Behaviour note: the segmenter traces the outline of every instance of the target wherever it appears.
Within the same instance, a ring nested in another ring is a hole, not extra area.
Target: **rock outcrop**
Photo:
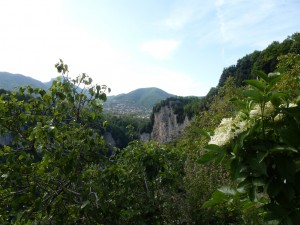
[[[185,128],[185,127],[189,125],[191,121],[186,116],[182,123],[179,123],[177,117],[179,116],[174,113],[174,111],[170,103],[170,105],[162,106],[158,112],[154,113],[154,120],[153,129],[151,135],[151,140],[155,141],[161,144],[163,143],[167,143],[174,140],[175,139],[181,135]]]
[[[149,142],[151,139],[151,134],[149,133],[143,132],[145,133],[140,134],[140,141],[144,143]]]
[[[105,132],[103,136],[107,146],[109,150],[109,154],[111,155],[115,155],[115,149],[113,149],[117,146],[116,142],[113,137],[111,133],[112,132]]]

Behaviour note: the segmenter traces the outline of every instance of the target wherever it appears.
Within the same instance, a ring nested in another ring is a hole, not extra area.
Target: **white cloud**
[[[257,43],[258,47],[262,42],[266,43],[265,38],[269,40],[272,33],[276,27],[281,26],[285,23],[277,23],[276,26],[273,26],[276,20],[283,16],[289,16],[282,13],[278,13],[281,9],[280,4],[274,1],[270,0],[262,0],[249,1],[249,2],[241,0],[216,0],[215,5],[217,13],[217,17],[219,21],[219,29],[223,42],[237,46],[244,44],[252,45],[252,43]]]
[[[170,57],[179,46],[180,45],[180,41],[170,39],[172,40],[154,40],[143,43],[140,47],[140,49],[141,51],[150,55],[156,59],[160,60],[167,59]]]

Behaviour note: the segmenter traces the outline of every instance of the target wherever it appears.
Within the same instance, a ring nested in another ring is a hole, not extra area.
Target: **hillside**
[[[137,89],[126,94],[122,94],[114,96],[108,96],[107,100],[104,104],[104,110],[118,114],[135,114],[141,117],[149,117],[153,107],[155,104],[170,97],[175,96],[172,94],[170,94],[158,88],[152,87],[150,88],[143,88]]]
[[[14,89],[20,86],[24,86],[29,85],[35,88],[39,87],[45,87],[45,84],[40,81],[34,79],[30,77],[19,74],[14,74],[6,72],[0,72],[0,87],[1,89],[10,90],[16,90]]]
[[[256,51],[241,58],[237,60],[237,63],[228,67],[224,69],[219,79],[218,87],[223,86],[227,78],[231,76],[236,78],[236,85],[239,86],[245,85],[244,80],[251,79],[255,79],[257,75],[256,75],[255,71],[263,71],[267,74],[276,70],[277,68],[279,57],[288,54],[300,54],[300,33],[294,33],[293,35],[289,36],[281,42],[277,41],[273,41],[268,47],[261,51]]]
[[[170,94],[158,88],[151,87],[149,88],[143,88],[137,89],[126,94],[122,94],[114,96],[108,96],[107,102],[104,103],[104,111],[120,115],[138,115],[143,118],[149,117],[152,111],[153,106],[161,101],[173,96],[173,94]],[[51,86],[53,79],[51,81],[44,83],[40,81],[34,79],[20,74],[14,74],[6,72],[0,72],[0,89],[10,90],[14,90],[20,86],[25,86],[29,85],[35,88],[48,88]]]

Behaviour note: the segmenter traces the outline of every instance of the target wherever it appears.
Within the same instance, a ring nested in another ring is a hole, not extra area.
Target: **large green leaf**
[[[269,78],[268,75],[263,72],[264,71],[258,70],[254,70],[253,72],[265,81],[268,82],[269,82]]]
[[[244,82],[252,86],[253,87],[257,88],[259,91],[264,92],[266,88],[266,83],[258,80],[245,80]]]
[[[273,219],[276,219],[280,221],[284,218],[286,218],[288,214],[287,210],[282,207],[279,205],[275,203],[270,203],[266,205],[266,207],[273,215],[272,214]]]
[[[258,103],[263,101],[264,99],[264,97],[259,91],[252,89],[248,90],[246,90],[243,92],[244,96],[249,98],[255,101],[255,102],[259,102]]]
[[[225,193],[220,191],[221,190],[218,190],[213,193],[211,198],[202,205],[202,208],[207,208],[213,206],[214,206],[221,203],[226,201],[228,199]]]
[[[292,157],[289,157],[284,155],[284,157],[280,157],[276,158],[275,162],[277,170],[283,180],[286,180],[286,182],[290,182],[294,183],[295,181],[296,166],[294,161]]]
[[[211,144],[210,144],[205,147],[206,152],[202,155],[201,155],[197,161],[198,163],[203,164],[213,161],[217,162],[218,163],[222,161],[226,155],[226,153],[225,149],[217,145]]]

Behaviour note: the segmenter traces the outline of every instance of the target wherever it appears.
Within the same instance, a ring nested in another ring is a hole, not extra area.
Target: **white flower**
[[[282,104],[278,107],[281,108],[290,108],[297,107],[297,104],[293,103],[289,103],[288,105],[286,104]],[[274,121],[277,122],[283,119],[284,115],[281,113],[279,113],[275,116]]]
[[[274,121],[277,122],[283,119],[283,114],[281,113],[279,113],[275,116]]]
[[[256,119],[261,117],[262,115],[262,113],[261,106],[257,104],[257,105],[254,106],[254,109],[251,110],[249,114],[250,118]],[[272,103],[270,101],[266,103],[265,102],[264,111],[264,117],[268,117],[272,115],[273,112],[274,114],[275,109]]]
[[[290,108],[297,107],[297,104],[293,103],[288,103],[290,104],[282,104],[278,107],[283,108]]]
[[[227,144],[237,136],[251,127],[251,123],[252,123],[251,119],[261,119],[262,115],[262,111],[260,105],[258,104],[254,106],[254,107],[250,112],[249,114],[250,120],[247,116],[247,115],[241,112],[238,113],[235,118],[223,118],[219,126],[215,129],[214,134],[211,138],[211,139],[208,144],[214,144],[220,146],[226,145]],[[270,101],[266,103],[265,102],[264,111],[264,117],[270,117],[275,112],[275,108],[271,102]],[[282,119],[283,115],[283,114],[280,113],[273,119],[278,120]],[[288,106],[289,108],[298,106],[294,103],[290,103]],[[279,106],[282,108],[287,107],[287,104]]]
[[[235,137],[239,134],[246,130],[250,127],[250,122],[247,118],[246,120],[244,113],[239,113],[234,119],[232,118],[223,118],[219,126],[215,129],[214,134],[208,144],[214,144],[220,146],[226,145],[228,143]]]
[[[271,102],[270,101],[265,104],[264,112],[264,116],[267,117],[271,116],[274,111],[275,111],[275,108]]]
[[[274,73],[270,73],[269,72],[268,77],[275,77],[280,76],[280,73],[278,72],[272,72]]]
[[[227,125],[232,123],[233,119],[234,118],[223,118],[220,124],[221,125]]]
[[[234,135],[232,131],[232,123],[233,119],[231,118],[223,118],[220,124],[215,130],[214,134],[208,144],[213,144],[221,146],[227,144],[234,136]]]

